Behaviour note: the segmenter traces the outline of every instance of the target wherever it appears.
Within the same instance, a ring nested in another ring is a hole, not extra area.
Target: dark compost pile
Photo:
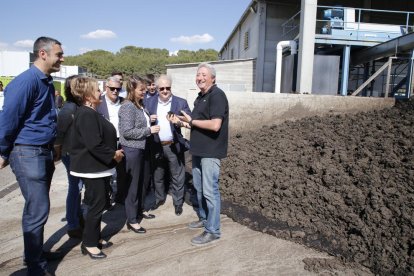
[[[279,125],[265,126],[255,131],[244,133],[233,133],[229,146],[229,157],[223,160],[220,183],[223,203],[223,213],[252,228],[283,238],[296,241],[328,252],[348,262],[356,262],[379,274],[410,274],[414,272],[414,101],[397,102],[394,108],[348,115],[331,115],[323,117],[312,117],[295,121],[287,121]]]

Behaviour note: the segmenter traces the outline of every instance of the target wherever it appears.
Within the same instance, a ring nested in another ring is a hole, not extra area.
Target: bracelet
[[[193,119],[192,119],[188,122],[190,127],[191,129],[192,127],[192,123]]]

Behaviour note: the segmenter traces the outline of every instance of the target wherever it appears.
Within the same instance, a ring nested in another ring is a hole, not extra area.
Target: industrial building
[[[393,2],[362,0],[356,1],[293,0],[253,0],[248,6],[226,41],[220,51],[220,62],[213,62],[218,72],[218,84],[226,91],[244,91],[336,95],[350,95],[384,97],[392,96],[399,97],[409,97],[412,87],[412,51],[414,47],[413,23],[414,19],[414,2],[398,0]],[[197,64],[167,65],[167,72],[173,75],[174,83],[178,88],[186,90],[195,90],[194,84],[185,80],[192,79],[186,73]]]

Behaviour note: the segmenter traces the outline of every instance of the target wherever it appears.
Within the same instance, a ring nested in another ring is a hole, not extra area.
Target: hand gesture
[[[152,134],[159,133],[160,129],[160,126],[159,125],[155,125],[150,127],[151,133]]]
[[[121,162],[121,161],[124,156],[123,149],[121,149],[116,151],[115,150],[115,154],[113,160],[114,158],[117,163]]]
[[[188,123],[192,120],[191,116],[187,114],[184,110],[181,110],[182,115],[183,114],[182,116],[178,116],[179,119],[184,122]]]

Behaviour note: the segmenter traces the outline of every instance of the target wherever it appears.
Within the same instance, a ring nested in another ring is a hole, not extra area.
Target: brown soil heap
[[[223,161],[220,184],[223,198],[223,212],[254,229],[299,242],[324,250],[349,262],[356,262],[379,274],[412,274],[414,270],[414,101],[398,102],[394,108],[351,115],[333,115],[325,117],[313,117],[293,122],[288,121],[280,125],[266,126],[254,132],[234,134],[230,142],[228,158]]]

